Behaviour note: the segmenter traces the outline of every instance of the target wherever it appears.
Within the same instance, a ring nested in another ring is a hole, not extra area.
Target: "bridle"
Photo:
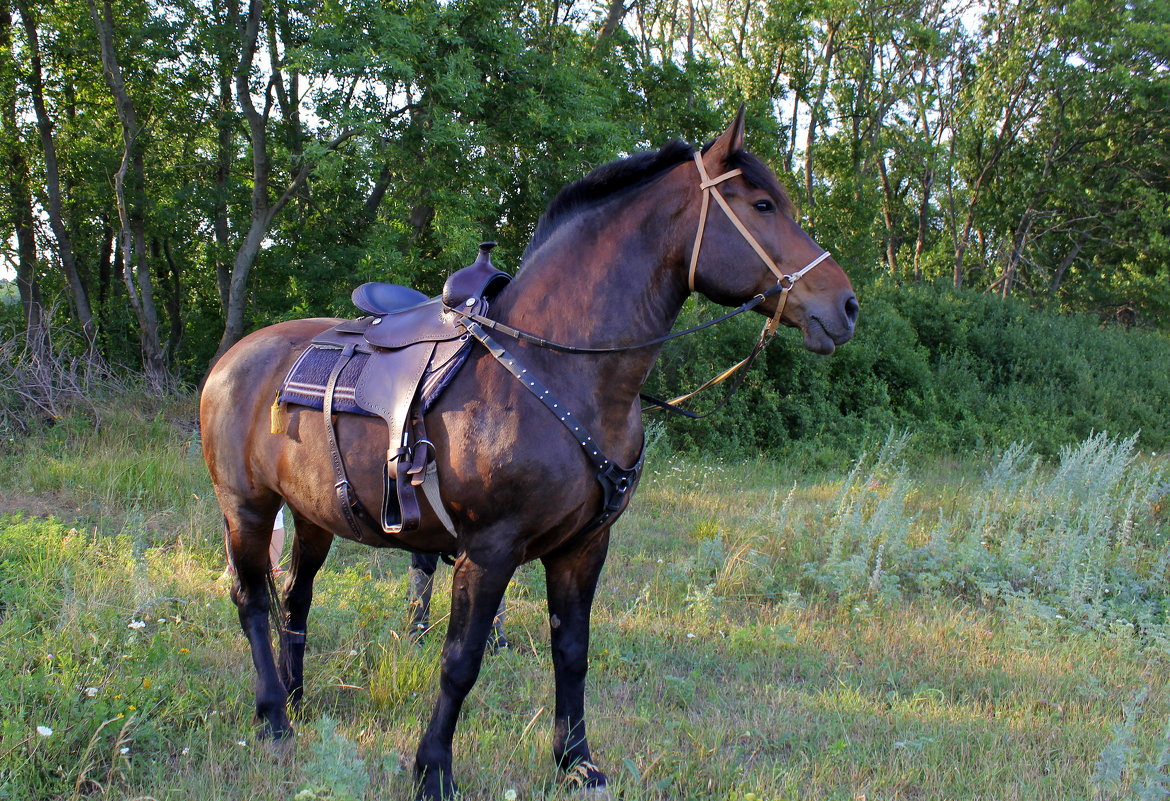
[[[779,294],[776,311],[765,324],[755,345],[747,357],[687,394],[665,401],[643,394],[642,398],[653,405],[642,410],[656,407],[692,418],[706,417],[725,405],[742,381],[742,375],[715,408],[702,414],[679,408],[678,404],[725,380],[741,369],[749,366],[773,337],[779,325],[790,291],[797,282],[831,255],[825,251],[794,273],[784,273],[734,212],[717,187],[725,181],[743,174],[743,169],[735,168],[714,178],[709,178],[700,151],[693,153],[699,175],[702,203],[688,271],[688,290],[696,291],[695,278],[712,196],[747,243],[777,278],[777,284],[724,315],[696,326],[632,345],[604,347],[581,347],[557,343],[475,313],[456,308],[450,309],[470,323],[497,331],[520,341],[563,353],[598,354],[625,352],[657,345],[708,328],[754,308],[770,297]]]
[[[771,336],[778,326],[790,291],[797,281],[830,256],[830,252],[826,251],[794,273],[787,274],[782,271],[734,212],[717,187],[720,183],[743,174],[742,168],[733,169],[714,178],[709,178],[700,152],[695,151],[694,159],[700,178],[700,187],[702,191],[702,205],[688,272],[688,289],[692,292],[696,291],[695,277],[709,210],[710,200],[712,196],[744,239],[777,278],[780,289],[780,298],[777,304],[777,309],[765,327],[765,331]]]

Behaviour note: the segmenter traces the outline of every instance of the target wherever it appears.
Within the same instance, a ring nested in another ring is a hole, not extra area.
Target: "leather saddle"
[[[326,383],[322,407],[330,437],[339,504],[356,537],[362,540],[356,519],[390,536],[418,529],[420,518],[416,489],[423,483],[431,454],[423,427],[422,388],[425,376],[435,376],[446,366],[459,364],[471,345],[466,329],[457,322],[460,317],[451,310],[456,307],[472,313],[485,314],[490,300],[511,281],[511,276],[493,267],[489,254],[495,242],[481,243],[477,260],[448,277],[441,295],[432,299],[412,288],[386,283],[366,283],[352,292],[353,302],[366,316],[346,321],[314,337],[312,348],[337,351],[336,360]],[[337,448],[332,418],[337,380],[346,364],[358,353],[368,355],[354,383],[353,396],[357,408],[383,418],[388,428],[388,447],[384,475],[384,493],[381,517],[375,523],[349,488],[342,455]],[[429,403],[438,397],[432,386],[427,391]],[[453,370],[446,371],[442,387],[453,377]]]

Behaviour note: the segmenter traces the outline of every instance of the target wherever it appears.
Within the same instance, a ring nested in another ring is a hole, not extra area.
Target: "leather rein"
[[[825,251],[794,273],[784,273],[737,216],[718,189],[720,183],[741,175],[743,170],[736,168],[713,178],[708,176],[701,154],[697,151],[692,155],[699,173],[702,204],[688,271],[688,290],[696,292],[695,277],[712,196],[744,239],[777,278],[777,284],[724,315],[692,327],[635,344],[605,347],[582,347],[558,343],[478,314],[457,308],[451,310],[468,321],[526,343],[559,352],[573,354],[605,354],[631,351],[653,346],[703,330],[751,310],[769,298],[779,294],[776,311],[765,324],[752,350],[748,356],[691,392],[666,401],[642,393],[641,398],[649,403],[642,411],[655,411],[659,409],[695,419],[709,416],[726,404],[742,383],[742,374],[715,408],[701,414],[681,408],[678,404],[724,381],[740,370],[749,366],[776,334],[791,288],[804,276],[831,255]]]

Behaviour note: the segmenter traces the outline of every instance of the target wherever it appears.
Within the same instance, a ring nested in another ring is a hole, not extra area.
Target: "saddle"
[[[489,253],[496,243],[484,242],[474,263],[450,275],[440,296],[431,299],[415,289],[387,283],[366,283],[352,292],[353,304],[366,315],[344,322],[317,335],[282,384],[276,403],[294,403],[321,408],[326,422],[339,504],[355,538],[364,539],[358,521],[383,534],[395,545],[404,547],[394,536],[418,529],[421,516],[416,489],[424,484],[432,457],[422,418],[465,361],[471,345],[466,328],[457,324],[453,308],[484,315],[490,301],[512,278],[492,265]],[[353,493],[345,473],[344,459],[337,445],[333,413],[348,412],[381,417],[388,427],[388,448],[383,474],[384,493],[380,519],[375,521]],[[438,497],[427,490],[428,499],[434,507]],[[307,377],[313,368],[316,364],[316,378]]]

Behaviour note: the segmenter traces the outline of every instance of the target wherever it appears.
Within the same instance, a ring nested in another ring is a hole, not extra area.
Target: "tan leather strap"
[[[781,290],[776,310],[763,327],[758,342],[751,355],[708,381],[695,390],[666,402],[672,406],[722,382],[751,362],[774,335],[781,321],[789,293],[794,284],[816,266],[829,257],[830,253],[826,251],[793,274],[784,273],[737,216],[717,188],[718,184],[742,174],[742,169],[733,169],[714,178],[709,178],[700,152],[694,152],[694,160],[699,173],[702,198],[699,221],[688,272],[688,287],[691,292],[696,291],[695,280],[698,261],[710,205],[709,200],[712,195],[739,233],[774,275],[781,286]]]

